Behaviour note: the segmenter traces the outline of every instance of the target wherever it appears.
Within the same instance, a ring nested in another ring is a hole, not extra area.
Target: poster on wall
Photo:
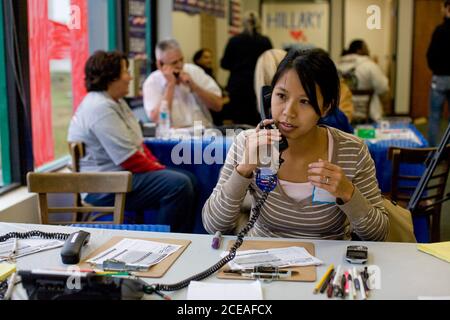
[[[179,11],[184,12],[190,14],[196,14],[205,13],[216,17],[223,18],[225,17],[225,0],[173,0],[173,5],[174,11]]]
[[[130,93],[135,96],[141,95],[140,89],[142,86],[147,74],[147,57],[146,30],[147,26],[146,7],[146,0],[129,0],[129,56],[134,79],[135,83]]]
[[[318,47],[328,51],[329,47],[330,10],[329,3],[324,2],[322,3],[264,3],[262,9],[262,21],[263,33],[271,38],[275,48],[305,48]]]

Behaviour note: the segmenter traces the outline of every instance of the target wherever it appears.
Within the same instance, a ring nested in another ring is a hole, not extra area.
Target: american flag
[[[239,0],[229,0],[229,34],[234,35],[236,35],[240,33],[242,28],[242,16],[241,1]]]

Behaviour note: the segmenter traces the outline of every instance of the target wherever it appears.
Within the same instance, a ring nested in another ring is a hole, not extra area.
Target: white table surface
[[[381,270],[381,290],[371,291],[370,300],[415,300],[421,297],[450,297],[450,264],[434,257],[418,251],[417,244],[361,242],[369,248],[369,265],[379,266]],[[212,236],[206,235],[177,234],[171,233],[155,233],[94,229],[83,229],[91,233],[91,238],[87,247],[83,251],[83,258],[114,236],[122,236],[152,238],[189,239],[193,241],[186,250],[173,265],[162,279],[145,279],[149,284],[156,283],[171,284],[183,280],[208,268],[219,261],[222,250],[212,250],[211,245]],[[263,283],[263,295],[265,300],[316,300],[327,299],[326,295],[313,295],[314,283],[292,282],[277,282]],[[346,246],[354,243],[342,241],[329,241],[304,240],[302,241],[315,243],[316,255],[325,264],[317,268],[317,279],[321,278],[330,264],[340,265],[344,268],[353,267],[344,260]],[[60,248],[20,258],[16,261],[19,270],[27,270],[49,268],[64,269],[68,267],[61,263]],[[12,232],[24,232],[34,230],[49,232],[71,233],[79,229],[67,227],[0,223],[0,235]],[[187,289],[167,294],[173,299],[186,299]],[[202,281],[217,283],[230,283],[231,280],[220,280],[214,275]],[[228,242],[235,238],[225,236],[221,248],[225,248]],[[16,291],[14,297],[19,299],[24,297],[19,287]],[[272,239],[278,241],[298,241],[299,239],[292,240],[286,239]],[[161,299],[156,296],[151,296],[147,299]]]

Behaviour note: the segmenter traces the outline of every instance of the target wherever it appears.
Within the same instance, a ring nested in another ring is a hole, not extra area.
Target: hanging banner
[[[173,0],[173,5],[174,11],[179,11],[184,12],[190,14],[197,14],[204,13],[220,18],[225,18],[225,0]]]
[[[229,0],[229,23],[228,21],[229,29],[229,34],[231,35],[235,35],[239,34],[242,30],[242,12],[241,1],[239,0]]]
[[[262,12],[263,33],[272,39],[274,47],[284,49],[293,47],[302,48],[318,47],[328,51],[329,47],[330,10],[329,3],[268,3],[263,5]]]

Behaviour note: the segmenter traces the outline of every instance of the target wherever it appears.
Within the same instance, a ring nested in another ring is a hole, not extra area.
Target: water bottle
[[[157,131],[157,137],[160,138],[168,138],[170,135],[171,124],[170,115],[168,104],[167,100],[163,100],[160,107],[159,119]]]

